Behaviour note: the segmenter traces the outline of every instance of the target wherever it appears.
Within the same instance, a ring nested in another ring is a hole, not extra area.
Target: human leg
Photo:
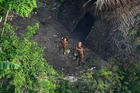
[[[66,55],[66,47],[63,47],[63,54]]]

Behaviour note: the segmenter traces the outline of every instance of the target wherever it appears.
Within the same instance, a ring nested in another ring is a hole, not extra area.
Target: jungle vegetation
[[[44,51],[45,47],[41,48],[36,42],[29,40],[35,34],[37,29],[39,29],[39,23],[34,23],[34,25],[27,27],[27,32],[20,38],[17,36],[12,26],[7,23],[7,17],[9,12],[13,12],[18,15],[22,17],[28,17],[33,9],[37,7],[36,0],[0,0],[0,12],[1,16],[5,16],[0,31],[0,93],[140,93],[140,61],[138,60],[124,62],[119,60],[114,57],[105,61],[102,61],[102,65],[98,66],[97,70],[88,70],[97,65],[98,61],[96,60],[90,60],[83,66],[86,70],[81,72],[78,78],[78,82],[73,82],[65,81],[58,78],[63,78],[63,76],[59,74],[50,66],[48,64],[44,58],[43,59]],[[130,37],[132,37],[132,44],[137,46],[135,50],[140,52],[140,30],[137,24],[136,26],[130,30]],[[102,12],[103,7],[110,6],[116,1],[119,4],[126,3],[119,0],[111,0],[113,1],[107,0],[97,0],[97,9]],[[130,2],[133,0],[128,0]],[[63,0],[60,1],[64,2]]]

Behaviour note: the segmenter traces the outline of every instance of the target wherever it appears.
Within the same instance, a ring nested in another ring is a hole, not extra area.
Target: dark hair
[[[67,41],[69,39],[66,37],[62,37],[61,39],[64,40],[64,38],[66,38]]]

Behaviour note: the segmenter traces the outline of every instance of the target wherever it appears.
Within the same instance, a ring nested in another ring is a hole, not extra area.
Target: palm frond
[[[0,70],[11,69],[18,69],[20,66],[11,62],[5,61],[0,61]]]

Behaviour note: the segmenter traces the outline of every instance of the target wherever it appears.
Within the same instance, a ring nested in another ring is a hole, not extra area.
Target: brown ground
[[[64,73],[68,75],[72,75],[77,73],[78,72],[84,68],[81,67],[77,69],[77,62],[74,60],[75,58],[73,54],[74,52],[74,48],[76,44],[78,41],[77,39],[73,39],[76,37],[71,34],[66,29],[57,19],[56,9],[53,7],[52,6],[49,10],[48,8],[49,6],[46,7],[44,4],[39,4],[39,7],[36,14],[33,12],[30,18],[19,18],[21,17],[14,18],[11,24],[16,27],[14,27],[18,35],[19,36],[20,36],[24,33],[25,33],[27,25],[32,25],[38,22],[40,23],[40,27],[39,29],[33,37],[32,40],[36,41],[41,47],[45,46],[46,47],[45,52],[45,59],[47,60],[48,64],[53,66],[55,69],[61,73]],[[72,50],[70,54],[63,55],[63,53],[62,53],[59,55],[57,51],[58,51],[58,42],[62,39],[60,38],[64,36],[67,36],[69,40],[68,49]],[[88,58],[98,59],[99,57],[95,55],[92,51],[84,46],[85,52],[85,63]],[[45,6],[45,7],[41,7],[44,6]]]

